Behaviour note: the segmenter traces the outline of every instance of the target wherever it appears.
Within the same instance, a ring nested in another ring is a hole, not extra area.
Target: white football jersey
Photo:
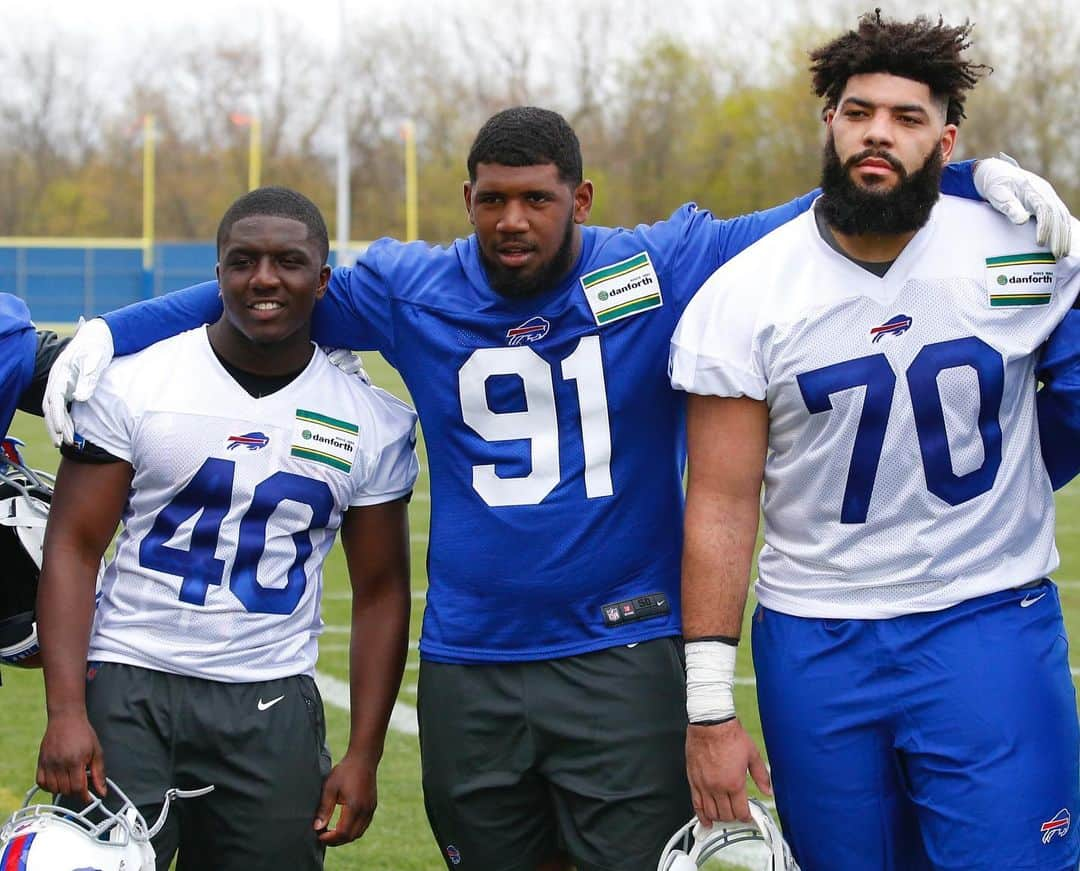
[[[1038,349],[1074,301],[1080,281],[1080,258],[1059,261],[1035,243],[1033,223],[1018,228],[984,204],[943,196],[928,221],[880,279],[836,251],[821,238],[812,210],[772,233],[716,271],[687,307],[672,340],[671,376],[674,387],[693,393],[767,400],[770,418],[764,494],[765,542],[758,561],[757,598],[767,607],[799,617],[878,618],[942,609],[976,596],[1031,582],[1057,568],[1052,490],[1041,459],[1035,409],[1035,366]]]
[[[225,370],[210,347],[205,327],[169,339],[109,365],[92,399],[72,406],[77,435],[133,465],[134,474],[113,559],[107,564],[90,644],[89,659],[136,665],[167,672],[227,682],[251,682],[314,672],[321,623],[321,568],[346,509],[402,498],[412,489],[418,469],[414,446],[415,415],[405,403],[338,370],[318,351],[302,373],[284,388],[262,398],[251,397]]]

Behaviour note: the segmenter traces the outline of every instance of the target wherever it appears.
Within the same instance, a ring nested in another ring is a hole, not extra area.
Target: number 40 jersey
[[[79,445],[80,438],[131,464],[134,474],[115,555],[106,567],[88,657],[225,682],[251,682],[313,672],[322,624],[320,613],[322,566],[347,508],[389,502],[411,492],[418,470],[414,447],[415,414],[403,402],[338,370],[317,350],[305,370],[286,386],[260,399],[249,395],[221,365],[202,328],[178,335],[110,365],[91,400],[72,406]]]
[[[881,278],[834,251],[821,237],[812,211],[782,227],[717,270],[685,310],[671,344],[672,385],[692,393],[766,400],[769,407],[769,439],[765,473],[765,543],[759,558],[758,598],[765,607],[797,616],[872,619],[943,609],[961,601],[1032,581],[1057,568],[1052,491],[1040,452],[1035,400],[1039,348],[1073,304],[1080,282],[1080,260],[1073,256],[1058,262],[1035,242],[1032,226],[1016,227],[984,205],[943,196],[933,214]]]

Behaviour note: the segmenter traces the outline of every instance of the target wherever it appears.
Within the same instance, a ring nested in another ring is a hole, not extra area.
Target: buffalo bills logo
[[[13,437],[6,437],[0,443],[0,466],[5,461],[12,464],[24,465],[19,447],[25,445],[22,441]]]
[[[269,442],[269,437],[263,433],[259,432],[251,432],[241,435],[237,435],[229,436],[227,440],[227,450],[232,450],[238,447],[242,446],[252,451],[258,450],[267,446]]]
[[[514,346],[538,341],[546,336],[550,328],[550,323],[542,317],[537,316],[516,327],[509,329],[506,334],[509,346]]]
[[[901,314],[893,317],[881,325],[871,328],[870,334],[874,343],[878,342],[883,336],[888,335],[900,336],[910,328],[912,323],[911,317],[906,315]]]
[[[1063,808],[1051,819],[1041,824],[1042,842],[1048,845],[1055,836],[1063,838],[1067,835],[1071,822],[1071,817],[1067,809]]]

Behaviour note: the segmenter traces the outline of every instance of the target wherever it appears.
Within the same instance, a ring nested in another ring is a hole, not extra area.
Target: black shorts
[[[681,638],[664,638],[567,658],[523,663],[456,665],[421,661],[418,700],[425,806],[443,858],[453,871],[535,871],[537,864],[565,849],[580,871],[641,871],[655,868],[664,842],[693,814],[685,770],[685,683]]]
[[[158,818],[164,791],[173,786],[191,789],[213,784],[216,789],[206,796],[173,802],[165,827],[154,840],[158,871],[166,871],[179,848],[177,871],[314,871],[323,867],[323,848],[311,827],[331,761],[325,743],[325,723],[321,699],[311,677],[297,676],[256,683],[227,684],[112,663],[91,663],[87,673],[87,712],[104,750],[106,773],[132,799],[150,826]]]

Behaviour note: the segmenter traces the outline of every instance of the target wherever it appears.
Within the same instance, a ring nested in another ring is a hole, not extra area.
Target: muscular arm
[[[353,591],[350,651],[350,733],[348,750],[326,781],[314,826],[318,831],[328,826],[336,803],[343,806],[336,828],[321,833],[320,840],[330,845],[344,844],[361,836],[370,823],[377,803],[376,770],[382,755],[386,731],[400,683],[407,652],[410,605],[407,501],[403,499],[348,510],[342,525],[342,538]]]
[[[39,756],[37,782],[49,792],[81,796],[89,802],[85,769],[90,766],[96,791],[104,795],[104,763],[97,739],[87,720],[85,704],[85,668],[94,607],[95,585],[99,563],[120,520],[130,486],[132,467],[125,462],[92,464],[61,459],[44,544],[44,558],[37,599],[37,621],[44,669],[48,723]]]
[[[737,640],[740,634],[756,537],[768,431],[768,408],[764,402],[745,398],[726,398],[690,395],[687,412],[688,450],[688,479],[682,585],[684,635],[688,643],[698,639],[723,637]],[[770,789],[769,775],[753,743],[736,718],[708,725],[689,725],[687,737],[687,770],[695,810],[702,821],[750,819],[746,793],[746,774],[748,769],[763,792]],[[688,669],[688,682],[695,676]]]
[[[687,408],[688,456],[688,479],[682,576],[683,618],[684,636],[688,639],[711,636],[739,638],[757,529],[768,426],[768,411],[766,403],[741,397],[736,399],[690,395]]]

